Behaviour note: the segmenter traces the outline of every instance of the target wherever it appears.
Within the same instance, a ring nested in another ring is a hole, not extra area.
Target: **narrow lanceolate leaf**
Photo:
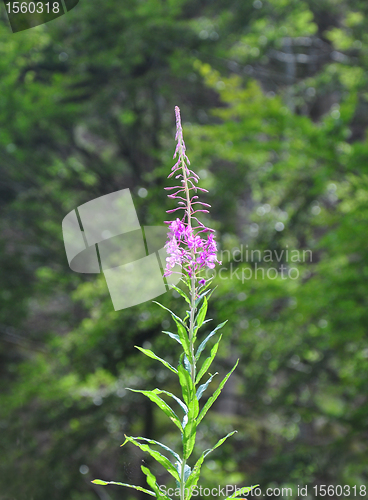
[[[174,339],[181,345],[181,341],[179,335],[168,331],[163,331],[163,333],[167,334],[169,336]]]
[[[207,315],[208,302],[206,297],[204,297],[202,306],[201,307],[196,317],[195,322],[195,323],[197,327],[197,332],[202,325],[205,319],[206,313]]]
[[[186,486],[188,493],[189,491],[187,498],[186,496],[186,500],[190,500],[193,491],[195,486],[197,485],[200,474],[202,463],[203,465],[204,458],[203,453],[200,458],[197,461],[186,483],[185,488]]]
[[[188,311],[187,309],[185,317],[184,316],[183,321],[186,325],[188,318],[189,320],[190,314],[190,310]]]
[[[176,452],[166,445],[158,441],[157,441],[143,437],[137,436],[139,437],[134,437],[132,438],[138,441],[140,441],[139,440],[147,442],[151,444],[156,445],[167,451],[173,455],[178,461],[180,463],[181,463],[181,459],[179,455]],[[124,444],[120,445],[123,446],[123,445]]]
[[[152,301],[157,304],[161,307],[169,312],[174,320],[176,324],[178,330],[178,334],[180,339],[180,342],[186,355],[187,355],[188,359],[191,357],[190,351],[190,347],[187,329],[184,322],[174,313],[172,311],[161,304],[155,301]]]
[[[181,407],[185,413],[188,413],[188,408],[182,400],[173,394],[167,391],[163,390],[155,389],[155,393],[157,394],[161,394],[162,393],[167,395],[173,398]]]
[[[202,410],[199,415],[197,420],[197,424],[199,424],[209,409],[215,401],[221,392],[221,391],[228,379],[235,369],[238,364],[239,360],[237,360],[237,361],[232,369],[225,377],[221,382],[219,386],[213,394],[208,400],[202,409]]]
[[[181,325],[181,323],[176,322],[179,337],[184,351],[187,357],[190,358],[191,356],[189,339],[186,327]]]
[[[229,433],[224,437],[222,438],[215,444],[215,446],[211,448],[206,450],[203,453],[205,459],[206,457],[206,456],[212,452],[217,448],[221,446],[227,439],[229,437],[237,433],[237,431],[233,431]]]
[[[196,384],[198,384],[201,379],[205,373],[206,373],[210,366],[217,353],[220,341],[221,341],[222,336],[221,334],[218,340],[211,350],[210,356],[204,361],[202,366],[196,377]]]
[[[130,442],[141,449],[142,451],[146,452],[166,469],[176,480],[181,481],[175,467],[174,466],[167,457],[163,455],[157,451],[150,448],[148,444],[143,444],[138,441],[133,437],[125,436],[126,439],[122,446],[126,445],[126,442]]]
[[[159,361],[166,367],[172,371],[172,372],[177,373],[177,370],[169,363],[163,359],[159,357],[152,351],[148,349],[145,349],[141,347],[137,346],[134,346],[142,352],[147,356],[151,358]]]
[[[195,388],[190,375],[187,370],[186,370],[182,364],[179,364],[178,369],[178,374],[179,380],[182,390],[183,398],[185,402],[188,406],[195,396]]]
[[[209,280],[203,289],[207,291],[204,291],[199,295],[195,301],[195,308],[197,308],[199,304],[204,297],[205,296],[209,293],[211,292],[212,295],[212,293],[216,287],[215,288],[211,290],[212,289],[206,289],[210,286],[212,279],[210,282]]]
[[[184,428],[183,433],[183,457],[186,461],[190,456],[193,450],[195,443],[196,431],[197,425],[196,421],[194,417],[190,415],[191,410],[189,408],[188,420]],[[198,406],[198,401],[197,404]]]
[[[209,290],[209,293],[206,298],[207,298],[207,301],[211,300],[210,299],[210,298],[214,292],[217,288],[218,285],[216,285],[213,289]]]
[[[240,488],[234,492],[231,496],[227,497],[225,500],[235,499],[237,497],[241,495],[246,495],[250,491],[255,488],[259,486],[259,484],[249,487],[244,487]]]
[[[197,425],[196,421],[199,411],[199,406],[197,398],[194,396],[188,407],[187,421],[183,425],[183,429],[184,429],[182,438],[183,442],[183,454],[184,460],[187,460],[190,456],[193,450],[195,443]]]
[[[213,448],[205,450],[197,461],[187,481],[186,486],[189,492],[194,489],[198,481],[200,474],[201,467],[206,456],[217,448],[229,437],[238,431],[233,431],[224,437],[219,440]],[[191,496],[189,493],[188,500],[189,500]]]
[[[164,500],[170,500],[168,496],[164,494],[164,492],[160,490],[160,488],[157,482],[156,478],[152,473],[147,467],[141,466],[141,469],[146,476],[148,485],[150,486],[155,493],[156,498],[161,498]]]
[[[196,419],[199,413],[199,404],[197,399],[196,396],[195,396],[190,403],[188,409],[188,419]]]
[[[92,481],[92,483],[99,485],[116,485],[128,487],[140,491],[147,493],[149,495],[156,497],[156,493],[153,491],[148,490],[140,486],[131,485],[126,483],[117,482],[111,481],[107,482],[102,480],[97,479]]]
[[[193,339],[196,340],[197,336],[198,326],[194,326],[193,333],[194,331],[194,334]],[[207,323],[213,321],[213,319],[207,319],[205,320],[204,320],[201,326],[202,326]]]
[[[207,388],[208,386],[211,382],[214,376],[218,374],[217,372],[209,378],[206,383],[202,384],[197,390],[196,397],[198,401],[199,401],[204,392]]]
[[[183,430],[181,423],[178,417],[168,404],[159,397],[158,394],[161,391],[158,389],[153,390],[155,391],[136,390],[128,388],[126,389],[135,392],[140,393],[146,396],[158,406],[173,422],[182,432]]]
[[[187,356],[185,354],[183,360],[183,361],[185,369],[187,370],[190,375],[191,373],[191,363],[189,361]]]
[[[196,353],[196,360],[198,361],[199,358],[201,353],[204,349],[209,339],[220,329],[226,324],[228,320],[226,320],[226,321],[218,325],[203,341],[199,346]]]
[[[184,291],[177,287],[173,285],[169,285],[170,288],[172,288],[183,297],[188,304],[191,305],[191,302],[189,298],[185,293]]]
[[[175,320],[182,324],[184,326],[185,326],[181,318],[178,316],[172,311],[168,308],[164,306],[158,302],[157,301],[153,301],[153,303],[155,303],[165,310],[169,312],[173,318]]]

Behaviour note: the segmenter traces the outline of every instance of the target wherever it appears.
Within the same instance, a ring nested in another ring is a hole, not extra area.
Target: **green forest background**
[[[102,275],[81,275],[69,270],[60,225],[66,214],[82,203],[125,187],[131,190],[141,225],[160,225],[173,205],[164,192],[175,146],[175,104],[181,108],[188,155],[209,194],[202,197],[213,206],[208,223],[216,229],[220,251],[242,248],[266,250],[311,250],[313,258],[296,264],[300,279],[238,279],[234,271],[257,264],[224,259],[226,269],[210,304],[210,315],[217,323],[228,319],[215,368],[223,376],[239,356],[240,363],[199,434],[198,451],[210,447],[229,430],[239,430],[207,463],[200,483],[203,487],[229,484],[293,487],[308,485],[308,499],[313,498],[313,485],[368,485],[368,322],[367,297],[368,261],[367,244],[368,200],[368,2],[355,0],[81,0],[71,12],[45,25],[12,35],[3,5],[0,16],[0,263],[0,500],[106,500],[144,498],[144,493],[90,484],[93,478],[145,484],[139,465],[150,460],[133,446],[119,447],[125,435],[143,435],[176,446],[176,432],[143,396],[125,391],[125,387],[170,389],[174,380],[155,361],[144,357],[133,345],[152,347],[157,354],[175,362],[177,350],[160,331],[170,326],[169,316],[152,302],[115,312]],[[170,291],[158,299],[180,313],[181,303]],[[164,469],[151,465],[161,485],[169,481]],[[261,263],[262,268],[279,267],[279,262]]]

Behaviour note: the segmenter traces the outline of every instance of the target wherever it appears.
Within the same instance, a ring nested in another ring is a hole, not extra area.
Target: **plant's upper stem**
[[[195,306],[196,290],[196,276],[193,268],[191,274],[190,299],[190,303],[189,337],[191,360],[189,360],[191,368],[191,378],[194,386],[195,385],[196,369],[196,361],[194,353],[194,344],[193,340],[194,336]],[[187,219],[188,227],[191,228],[191,207],[190,194],[186,169],[184,158],[182,143],[182,139],[180,137],[179,153],[182,159],[182,163],[183,179],[187,202]],[[183,459],[181,468],[180,481],[180,500],[185,500],[185,477],[184,479],[185,472],[186,460]],[[192,261],[195,261],[195,253],[193,248],[192,251]]]

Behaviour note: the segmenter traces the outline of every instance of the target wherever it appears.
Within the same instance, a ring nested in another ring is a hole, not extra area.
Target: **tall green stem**
[[[180,476],[180,500],[184,500],[185,498],[185,472],[186,460],[183,459],[182,464]]]
[[[196,369],[196,361],[194,353],[194,333],[195,309],[196,287],[196,277],[194,272],[192,271],[190,291],[190,307],[189,330],[189,342],[190,346],[191,360],[189,360],[191,368],[191,378],[194,386],[195,385]],[[191,204],[186,167],[184,160],[182,141],[180,138],[180,143],[179,145],[181,158],[183,158],[182,163],[183,181],[185,190],[187,205],[186,209],[187,213],[188,225],[191,229]],[[180,483],[180,500],[185,500],[185,472],[186,460],[183,459],[181,466]],[[195,253],[192,249],[192,261],[195,261]]]
[[[195,385],[196,369],[196,361],[194,353],[194,344],[193,340],[194,334],[194,326],[195,304],[195,291],[196,293],[195,284],[195,275],[193,274],[191,278],[191,284],[190,297],[191,301],[190,316],[189,333],[189,337],[191,357],[192,358],[190,362],[191,366],[191,377],[194,385]]]
[[[194,334],[194,326],[195,304],[195,291],[196,277],[194,272],[192,272],[191,280],[190,295],[191,302],[190,311],[189,336],[191,358],[190,362],[191,366],[191,377],[194,385],[195,383],[196,369],[193,340]],[[179,153],[182,158],[182,164],[183,180],[185,191],[187,203],[186,209],[188,222],[188,227],[191,228],[191,205],[190,192],[188,184],[187,172],[187,168],[185,164],[183,151],[182,138],[180,138],[179,149]],[[195,253],[192,248],[192,261],[196,260],[195,259]]]

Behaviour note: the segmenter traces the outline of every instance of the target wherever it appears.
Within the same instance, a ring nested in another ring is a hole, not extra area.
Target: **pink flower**
[[[170,224],[169,229],[170,233],[176,237],[179,241],[185,232],[185,225],[177,217],[176,221],[174,221]]]
[[[193,235],[192,233],[187,237],[186,241],[188,248],[193,249],[194,252],[196,252],[198,248],[199,247],[203,247],[204,241],[197,235]]]

